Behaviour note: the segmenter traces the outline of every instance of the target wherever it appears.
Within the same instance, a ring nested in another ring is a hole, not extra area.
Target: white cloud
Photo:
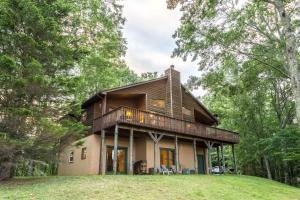
[[[156,71],[160,74],[172,64],[174,64],[176,69],[181,72],[181,76],[182,82],[186,82],[190,75],[200,75],[200,73],[197,69],[196,63],[188,62],[183,62],[181,58],[171,58],[172,51],[175,47],[175,41],[172,36],[177,28],[180,24],[180,18],[181,14],[178,9],[174,10],[167,10],[166,0],[123,0],[123,6],[124,4],[123,14],[126,19],[124,30],[124,36],[127,41],[127,48],[128,48],[125,59],[131,69],[138,73],[148,72],[152,72]],[[192,92],[196,95],[200,95],[203,91],[201,90]]]

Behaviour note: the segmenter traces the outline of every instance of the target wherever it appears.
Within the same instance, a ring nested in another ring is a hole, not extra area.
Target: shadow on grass
[[[46,177],[17,177],[9,179],[3,180],[5,181],[0,181],[0,186],[5,186],[12,187],[24,185],[30,185],[42,183],[47,182],[56,177],[48,177],[44,176]]]

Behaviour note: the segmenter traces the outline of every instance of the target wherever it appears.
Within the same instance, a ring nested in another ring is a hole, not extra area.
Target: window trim
[[[87,157],[87,147],[83,147],[82,149],[81,147],[81,160],[85,160]],[[85,155],[84,153],[85,151]]]
[[[69,156],[68,159],[69,163],[74,163],[74,150],[72,150],[69,152]],[[72,161],[71,159],[72,157]]]
[[[175,156],[176,152],[176,149],[174,148],[170,148],[160,147],[160,155],[159,153],[160,159],[160,166],[162,165],[161,162],[161,158],[162,160],[161,156],[161,152],[162,150],[166,150],[168,152],[167,155],[168,158],[166,167],[169,168],[171,167],[170,162],[169,152],[170,150],[173,154],[172,158],[173,162],[173,165],[176,165],[176,154]]]

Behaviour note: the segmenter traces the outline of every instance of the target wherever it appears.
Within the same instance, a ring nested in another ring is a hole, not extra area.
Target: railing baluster
[[[106,128],[113,125],[117,122],[126,123],[130,123],[143,126],[143,125],[147,126],[160,128],[169,131],[194,135],[206,138],[228,141],[229,142],[239,142],[239,136],[229,131],[213,127],[208,126],[203,124],[186,121],[155,113],[147,111],[143,111],[133,108],[123,107],[123,106],[108,112],[102,116],[93,120],[89,123],[94,127],[94,131],[99,131],[104,128]]]

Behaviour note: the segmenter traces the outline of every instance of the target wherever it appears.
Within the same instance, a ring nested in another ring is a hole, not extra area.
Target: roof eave
[[[90,97],[82,104],[82,108],[84,108],[88,106],[89,105],[94,102],[102,99],[107,93],[112,92],[137,86],[145,84],[150,83],[157,81],[163,80],[167,78],[167,76],[163,76],[158,78],[145,81],[140,82],[127,85],[118,87],[105,90],[101,91],[100,91],[94,95]],[[102,98],[99,98],[100,97]]]
[[[215,122],[217,124],[219,124],[219,120],[212,114],[214,113],[211,113],[198,99],[185,87],[182,83],[181,85],[187,93],[189,93],[196,102],[204,109]]]

